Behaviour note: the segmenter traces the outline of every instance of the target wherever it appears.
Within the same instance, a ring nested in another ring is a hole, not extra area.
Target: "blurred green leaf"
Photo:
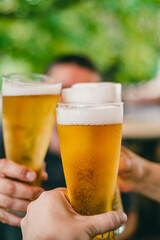
[[[0,0],[0,76],[5,73],[20,71],[44,72],[48,64],[58,55],[66,53],[80,53],[89,56],[97,65],[104,74],[104,80],[117,81],[128,83],[136,83],[150,79],[156,74],[160,48],[160,0],[106,0],[99,1],[95,0],[36,0]]]

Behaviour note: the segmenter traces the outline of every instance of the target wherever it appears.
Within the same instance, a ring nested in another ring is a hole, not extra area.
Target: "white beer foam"
[[[85,87],[91,87],[104,86],[115,87],[115,86],[120,88],[121,90],[121,84],[120,83],[106,82],[86,82],[88,83],[84,82],[86,83],[82,82],[84,83],[76,83],[72,85],[72,88],[77,88],[82,87],[80,88]]]
[[[71,104],[73,107],[68,108],[64,106],[65,107],[58,107],[57,110],[57,123],[61,125],[103,125],[114,124],[118,124],[123,122],[123,104],[118,105],[115,104],[111,106],[109,104],[108,106],[99,104],[95,106],[91,105],[85,106],[79,105],[79,107],[76,106]]]
[[[66,102],[78,102],[83,103],[88,102],[86,103],[103,102],[120,102],[122,101],[121,92],[121,84],[109,84],[93,83],[93,85],[91,85],[88,83],[89,84],[85,84],[79,85],[80,87],[67,88],[62,90],[63,101]],[[75,86],[79,84],[74,85]]]
[[[5,96],[18,96],[35,95],[56,95],[60,94],[61,88],[61,83],[49,84],[45,83],[47,84],[32,84],[14,83],[6,83],[2,85],[2,95]]]

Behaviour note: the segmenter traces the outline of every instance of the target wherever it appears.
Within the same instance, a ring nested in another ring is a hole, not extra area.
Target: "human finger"
[[[20,223],[22,218],[18,216],[17,216],[14,214],[5,209],[0,207],[0,222],[5,223],[3,224],[8,224],[14,226],[20,226]]]
[[[30,201],[28,200],[21,199],[17,198],[15,198],[2,194],[0,194],[0,207],[2,207],[17,211],[26,212],[27,208],[28,204],[29,206]]]
[[[4,175],[2,176],[5,176],[16,179],[23,181],[31,182],[35,180],[37,175],[36,174],[34,171],[22,165],[16,163],[12,161],[5,159],[1,159],[0,162],[0,173]]]
[[[17,198],[28,199],[36,199],[44,190],[41,188],[36,186],[32,186],[25,183],[23,183],[9,179],[4,178],[0,178],[0,193],[3,194]]]
[[[97,215],[91,216],[87,216],[83,217],[86,218],[86,225],[91,237],[94,238],[96,235],[101,234],[117,229],[121,226],[126,223],[127,219],[127,217],[125,213],[118,211],[111,211],[113,212],[109,212]]]

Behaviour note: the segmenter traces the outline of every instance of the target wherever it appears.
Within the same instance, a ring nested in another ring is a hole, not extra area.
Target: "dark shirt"
[[[61,157],[54,154],[49,151],[48,151],[46,155],[45,161],[46,163],[46,170],[48,174],[48,180],[42,183],[42,187],[46,190],[50,190],[59,187],[66,187],[64,175],[63,170],[61,159]]]

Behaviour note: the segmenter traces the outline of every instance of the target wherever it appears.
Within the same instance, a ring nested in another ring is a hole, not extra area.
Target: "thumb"
[[[127,220],[127,217],[125,213],[118,211],[112,211],[107,213],[91,216],[86,216],[87,220],[87,232],[89,232],[91,237],[94,238],[96,235],[101,234],[114,230],[118,229],[121,225],[125,224]]]

